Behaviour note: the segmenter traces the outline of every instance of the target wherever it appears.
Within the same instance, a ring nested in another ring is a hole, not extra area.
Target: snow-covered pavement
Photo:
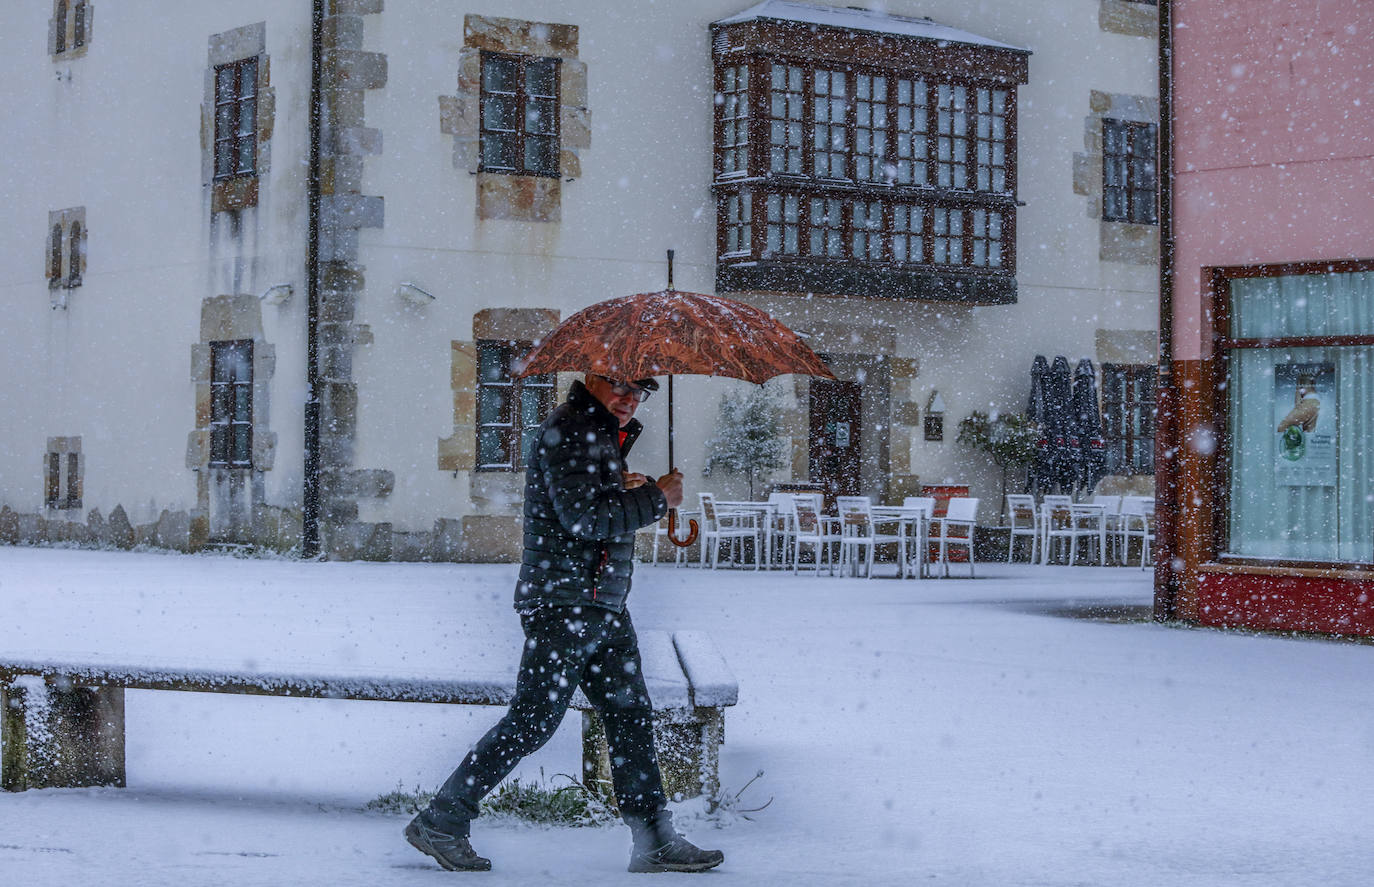
[[[757,814],[703,819],[697,805],[683,804],[678,816],[694,840],[727,852],[712,881],[750,885],[1197,885],[1365,885],[1374,866],[1368,830],[1374,814],[1374,647],[1073,618],[1063,611],[1147,607],[1150,576],[1135,569],[979,564],[977,580],[869,580],[641,566],[630,604],[638,627],[710,631],[741,682],[740,704],[728,711],[721,782],[736,791],[762,770],[739,806],[773,803]],[[144,692],[128,693],[129,789],[52,790],[0,795],[0,883],[8,885],[424,885],[474,878],[488,884],[643,884],[625,871],[629,837],[622,828],[560,829],[477,822],[473,845],[496,864],[489,875],[446,874],[406,845],[399,834],[406,817],[362,811],[364,803],[398,786],[432,788],[499,713],[498,709]],[[118,649],[188,653],[225,662],[427,673],[458,656],[515,660],[520,634],[510,603],[513,566],[340,564],[0,547],[0,648],[6,655]],[[519,774],[573,772],[579,754],[576,716]]]

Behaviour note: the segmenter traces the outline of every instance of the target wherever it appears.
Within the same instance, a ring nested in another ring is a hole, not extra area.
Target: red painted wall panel
[[[1234,574],[1205,573],[1198,578],[1198,621],[1206,625],[1349,635],[1374,635],[1374,582],[1293,577],[1277,577],[1238,573]]]

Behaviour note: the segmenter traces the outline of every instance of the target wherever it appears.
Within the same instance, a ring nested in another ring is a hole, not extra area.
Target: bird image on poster
[[[1275,396],[1278,441],[1276,473],[1279,484],[1295,486],[1335,486],[1335,367],[1330,363],[1280,364],[1275,367]]]

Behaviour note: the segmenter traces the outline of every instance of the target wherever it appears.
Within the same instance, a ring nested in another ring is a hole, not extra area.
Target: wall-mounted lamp
[[[411,304],[420,307],[426,306],[437,300],[436,296],[411,283],[403,282],[397,285],[396,292],[397,296]]]
[[[943,421],[945,409],[945,404],[938,390],[932,390],[927,406],[924,421],[924,440],[929,441],[943,441]]]
[[[294,292],[291,284],[277,284],[269,288],[259,296],[261,303],[269,305],[278,306],[285,305],[291,298]]]

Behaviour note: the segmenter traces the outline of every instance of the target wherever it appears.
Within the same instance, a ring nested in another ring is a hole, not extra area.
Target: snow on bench
[[[10,792],[42,787],[125,786],[125,689],[229,693],[266,696],[505,706],[513,696],[516,674],[514,653],[508,670],[477,669],[427,677],[378,675],[359,669],[331,673],[222,667],[203,663],[117,664],[89,655],[64,654],[60,657],[0,658],[0,787]],[[719,792],[718,748],[724,737],[724,708],[737,702],[738,685],[711,637],[701,631],[640,631],[641,662],[654,711],[654,725],[665,788],[671,795],[694,796]],[[609,759],[600,722],[579,689],[571,704],[583,713],[583,775],[588,786],[611,792]]]

